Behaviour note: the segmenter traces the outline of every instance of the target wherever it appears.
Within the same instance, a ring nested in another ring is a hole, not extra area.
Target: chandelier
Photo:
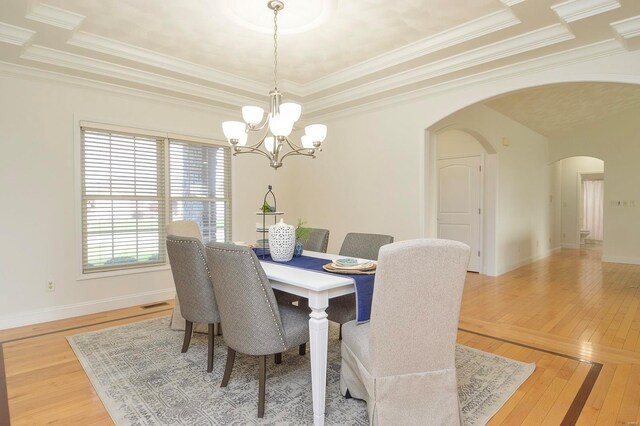
[[[278,12],[284,8],[284,3],[279,0],[271,0],[266,4],[274,13],[274,89],[269,92],[270,109],[268,115],[264,117],[265,110],[257,106],[242,106],[242,117],[245,122],[235,121],[226,121],[222,123],[223,132],[228,141],[233,148],[234,155],[248,153],[260,154],[266,156],[270,161],[270,166],[277,170],[282,165],[282,161],[288,156],[299,155],[315,158],[316,152],[321,150],[321,145],[326,137],[327,127],[322,124],[313,124],[305,127],[305,134],[301,137],[300,144],[294,143],[289,137],[296,121],[300,118],[302,107],[298,104],[291,102],[282,103],[282,93],[278,91],[277,56],[278,49],[277,34],[278,27],[277,22]],[[258,142],[253,145],[247,146],[249,132],[263,132]]]

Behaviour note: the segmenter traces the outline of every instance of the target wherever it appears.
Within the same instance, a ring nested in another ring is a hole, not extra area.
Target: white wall
[[[578,156],[564,159],[559,162],[562,171],[561,216],[561,225],[562,247],[571,248],[579,248],[580,244],[579,231],[582,225],[578,207],[580,201],[579,186],[579,173],[600,173],[604,172],[604,162],[600,159],[589,157]]]
[[[73,85],[45,79],[3,75],[0,79],[0,132],[0,195],[2,202],[0,217],[2,243],[0,247],[0,329],[13,326],[171,298],[174,291],[169,269],[90,280],[79,280],[79,230],[77,218],[80,213],[76,207],[74,169],[77,160],[74,156],[74,139],[77,135],[79,119],[221,139],[220,122],[235,116],[209,108],[166,101],[158,97],[119,94],[109,90]],[[269,167],[266,160],[257,156],[235,157],[232,165],[233,181],[233,240],[255,241],[257,235],[255,231],[255,212],[261,203],[267,184],[272,183],[282,207],[292,204],[291,192],[292,179],[288,179],[286,167],[276,172]],[[54,292],[46,292],[46,283],[52,280],[57,285]]]
[[[562,244],[562,172],[562,161],[551,163],[550,190],[550,209],[549,211],[551,228],[550,232],[551,236],[551,242],[550,246],[552,251],[560,249]]]
[[[436,150],[438,159],[460,156],[472,156],[485,154],[486,152],[478,140],[468,133],[463,131],[453,129],[455,130],[446,130],[437,134],[436,142],[437,146]]]
[[[640,108],[634,108],[613,117],[607,118],[570,133],[554,136],[550,145],[550,160],[554,161],[573,156],[588,156],[602,159],[606,167],[604,195],[604,222],[603,261],[640,264],[640,185],[640,168],[637,163],[640,157]]]

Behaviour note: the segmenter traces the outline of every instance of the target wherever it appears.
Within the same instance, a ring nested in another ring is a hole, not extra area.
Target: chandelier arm
[[[267,129],[262,136],[258,141],[256,144],[248,146],[249,147],[241,147],[244,148],[259,149],[259,148],[264,142],[269,133],[269,129],[267,127]],[[259,131],[263,129],[261,128],[257,128],[253,130],[255,131]]]
[[[310,149],[303,149],[305,148],[297,150],[291,151],[290,151],[285,154],[280,158],[280,162],[282,162],[286,157],[291,156],[298,155],[312,157],[310,158],[315,158],[315,151],[314,149],[308,150]],[[302,152],[303,150],[306,151],[310,151],[308,152]]]
[[[295,151],[303,149],[308,149],[293,143],[295,142],[290,141],[288,137],[285,138],[285,139],[291,150]]]
[[[263,155],[269,159],[269,161],[273,159],[271,155],[268,153],[257,148],[253,147],[236,147],[238,146],[234,147],[234,155],[239,154],[244,154],[248,153],[259,154]]]
[[[269,121],[269,115],[271,114],[265,114],[266,116],[264,120],[260,123],[256,125],[251,126],[247,124],[246,126],[246,130],[249,131],[259,131],[265,128],[267,125]]]

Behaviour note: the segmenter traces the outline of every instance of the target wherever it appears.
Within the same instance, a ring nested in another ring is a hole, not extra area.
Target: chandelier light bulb
[[[301,138],[301,142],[303,147],[307,149],[312,149],[314,148],[313,143],[313,141],[310,136],[305,134]]]
[[[290,102],[282,103],[279,108],[280,114],[286,118],[286,119],[292,123],[295,123],[299,119],[301,115],[302,109],[301,105]]]
[[[293,128],[293,122],[288,120],[287,118],[281,114],[277,114],[269,119],[269,127],[272,134],[276,136],[288,137],[291,132]]]
[[[242,115],[243,119],[247,124],[251,125],[255,125],[261,122],[263,118],[264,112],[262,108],[255,106],[243,106],[242,109]]]
[[[269,152],[274,153],[275,143],[275,138],[273,137],[266,137],[264,141],[265,147]]]
[[[320,124],[313,124],[305,127],[305,133],[310,137],[313,142],[322,142],[326,139],[327,129],[326,125]]]
[[[224,136],[230,141],[233,139],[239,140],[245,132],[245,123],[237,121],[226,121],[222,123]]]

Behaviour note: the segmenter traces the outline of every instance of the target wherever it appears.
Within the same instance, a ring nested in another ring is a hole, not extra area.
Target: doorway
[[[484,188],[484,165],[487,151],[481,141],[482,137],[467,129],[447,128],[434,132],[431,145],[432,173],[427,179],[427,188],[431,184],[432,221],[431,235],[438,238],[449,239],[462,242],[470,246],[471,252],[468,270],[474,272],[487,273],[484,264],[483,238],[485,225],[484,220],[484,207],[486,192]]]
[[[580,173],[579,177],[580,181],[580,193],[581,197],[579,205],[580,213],[580,217],[579,221],[580,227],[580,235],[579,240],[581,248],[595,248],[602,245],[604,238],[604,173]]]
[[[591,247],[602,245],[604,238],[603,220],[604,214],[604,186],[605,166],[604,161],[597,158],[584,156],[574,156],[558,161],[556,168],[560,185],[561,206],[558,212],[559,217],[561,248],[585,248],[585,244]]]

